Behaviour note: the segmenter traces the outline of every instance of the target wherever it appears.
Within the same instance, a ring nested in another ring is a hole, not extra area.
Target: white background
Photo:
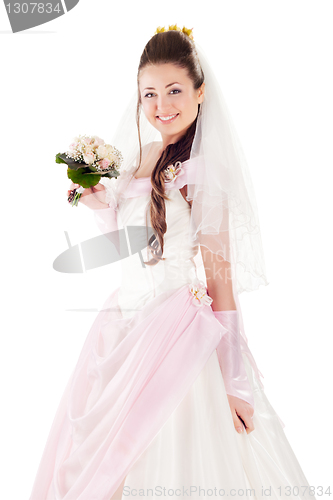
[[[54,162],[55,154],[66,150],[73,137],[81,133],[98,135],[110,142],[118,120],[135,89],[136,70],[142,49],[158,25],[176,24],[194,28],[194,37],[209,56],[218,77],[246,154],[257,197],[269,286],[240,296],[249,344],[264,378],[265,393],[286,426],[285,432],[311,486],[332,487],[332,371],[330,367],[332,346],[332,138],[333,126],[332,23],[333,5],[331,1],[211,1],[145,1],[80,0],[79,4],[67,14],[49,23],[21,33],[12,34],[4,5],[0,4],[1,100],[1,159],[2,177],[1,216],[2,310],[1,361],[2,429],[1,452],[4,463],[1,497],[7,500],[28,498],[51,424],[63,391],[98,309],[120,282],[119,265],[115,264],[76,276],[57,273],[52,266],[54,259],[67,248],[64,231],[68,231],[72,244],[98,232],[91,213],[86,207],[70,208],[65,200],[69,183],[65,169]]]

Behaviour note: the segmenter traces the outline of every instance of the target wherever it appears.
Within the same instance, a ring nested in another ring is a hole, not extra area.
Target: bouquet
[[[108,144],[105,144],[104,140],[96,136],[80,135],[74,138],[72,143],[69,147],[69,151],[56,154],[56,163],[63,163],[67,164],[67,176],[72,182],[81,185],[78,189],[72,190],[68,199],[72,206],[77,206],[84,189],[92,187],[99,183],[101,177],[117,178],[120,174],[117,168],[119,168],[123,159],[121,153],[114,147]]]

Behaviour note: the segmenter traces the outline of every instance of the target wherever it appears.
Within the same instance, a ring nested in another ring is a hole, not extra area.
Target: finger
[[[235,428],[238,433],[242,433],[244,428],[244,426],[241,420],[238,416],[235,410],[232,411],[232,415],[234,426]]]
[[[251,418],[246,421],[245,422],[246,426],[246,430],[247,434],[248,434],[254,430],[255,430],[255,427],[253,423],[253,420]]]
[[[79,187],[79,184],[76,184],[72,182],[70,186],[69,187],[68,192],[73,191],[71,190],[75,189]]]
[[[248,434],[254,430],[255,429],[253,421],[251,414],[247,412],[243,412],[242,415],[238,415],[239,418],[243,423],[245,427],[245,429],[247,433]]]
[[[97,191],[101,191],[105,190],[105,186],[99,183],[94,186],[94,187]]]
[[[80,185],[72,182],[69,189],[67,191],[67,200],[70,205],[73,201],[74,197],[74,193],[75,189],[77,189]]]

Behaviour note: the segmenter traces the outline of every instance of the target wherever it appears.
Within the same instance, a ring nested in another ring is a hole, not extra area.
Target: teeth
[[[171,116],[165,117],[159,116],[159,118],[163,121],[167,121],[175,117],[177,115],[175,114],[173,115],[169,115]]]

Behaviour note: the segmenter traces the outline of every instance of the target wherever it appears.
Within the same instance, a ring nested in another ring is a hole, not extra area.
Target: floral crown
[[[162,33],[164,32],[173,30],[182,32],[186,35],[189,36],[190,39],[193,40],[193,34],[192,36],[193,29],[188,29],[184,27],[182,29],[175,24],[176,25],[169,25],[169,28],[161,27],[160,26],[156,29],[155,34]]]

